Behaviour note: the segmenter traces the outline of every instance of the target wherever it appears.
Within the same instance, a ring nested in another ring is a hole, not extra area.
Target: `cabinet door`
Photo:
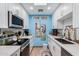
[[[8,28],[8,23],[7,16],[8,18],[7,14],[7,10],[6,3],[0,3],[0,28]]]
[[[19,49],[10,56],[20,56],[20,49]]]
[[[56,42],[52,40],[51,43],[52,44],[54,45],[51,45],[51,49],[52,49],[54,57],[55,56],[60,56],[61,54],[61,48]]]
[[[54,13],[53,16],[54,21],[53,19],[54,24],[54,28],[57,28],[62,29],[63,27],[62,28],[63,24],[62,22],[61,22],[63,17],[67,15],[72,12],[72,7],[73,9],[72,4],[73,3],[63,3],[65,4],[61,4]],[[60,20],[60,21],[59,22],[59,20]]]
[[[57,56],[61,56],[61,48],[58,44],[54,42],[54,55]]]
[[[51,40],[53,39],[48,38],[48,43],[49,49],[52,55],[54,55],[53,46],[53,44]]]
[[[55,46],[53,41],[49,43],[51,44],[50,45],[51,49],[50,49],[53,56],[55,55]]]
[[[30,53],[29,48],[29,44],[28,47],[27,45],[21,53],[21,56],[29,56],[29,51]]]
[[[30,40],[30,53],[31,53],[33,46],[33,38],[34,40],[33,36]]]
[[[75,28],[79,28],[79,3],[74,3],[73,6],[73,27]]]
[[[52,38],[48,38],[48,42],[49,48],[50,51],[53,56],[61,56],[61,48],[54,40],[56,39]]]
[[[63,16],[65,16],[70,13],[72,12],[73,8],[72,7],[72,3],[64,3],[63,5],[62,3],[61,14],[60,14],[62,19]]]
[[[50,51],[53,56],[60,56],[61,54],[61,50],[59,45],[57,45],[55,41],[52,40],[55,38],[50,39],[52,38],[47,39],[50,40],[48,42]]]

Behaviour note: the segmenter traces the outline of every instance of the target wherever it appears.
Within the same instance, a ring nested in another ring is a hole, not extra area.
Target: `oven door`
[[[29,46],[29,40],[27,40],[23,45],[22,43],[20,55],[23,56],[29,56],[29,50],[30,46],[29,48],[30,44]]]

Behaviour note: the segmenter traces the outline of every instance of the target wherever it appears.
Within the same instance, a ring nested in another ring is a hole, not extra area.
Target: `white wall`
[[[24,29],[27,29],[28,27],[28,14],[27,13],[20,4],[16,3],[0,3],[0,28],[8,28],[8,14],[7,14],[9,10],[13,11],[14,13],[17,12],[17,15],[24,19]],[[16,10],[18,11],[15,11]]]

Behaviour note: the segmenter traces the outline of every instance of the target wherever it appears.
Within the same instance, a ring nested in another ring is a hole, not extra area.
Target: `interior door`
[[[47,36],[51,30],[52,28],[52,20],[51,16],[48,16],[44,15],[46,16],[38,15],[40,16],[37,15],[35,16],[29,16],[29,22],[30,26],[29,24],[30,29],[29,27],[30,32],[34,37],[33,44],[34,42],[34,46],[42,46],[44,42],[45,43],[47,44],[48,43]]]

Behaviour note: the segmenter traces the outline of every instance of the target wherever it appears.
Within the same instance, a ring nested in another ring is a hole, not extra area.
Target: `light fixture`
[[[49,10],[52,8],[50,7],[46,8]]]
[[[63,10],[67,10],[68,8],[69,7],[65,6],[64,5]]]
[[[33,10],[33,7],[31,5],[30,9]]]
[[[34,3],[35,6],[46,5],[48,4],[46,3]]]

